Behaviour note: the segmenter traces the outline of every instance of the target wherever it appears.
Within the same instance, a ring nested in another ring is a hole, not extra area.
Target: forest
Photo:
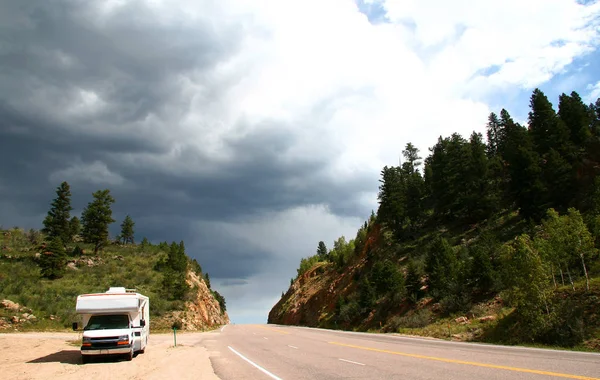
[[[382,169],[378,195],[379,207],[358,231],[356,237],[348,241],[342,235],[329,250],[323,241],[319,242],[316,254],[302,259],[295,280],[319,263],[325,263],[340,275],[362,262],[352,278],[358,284],[338,293],[333,316],[321,325],[348,328],[367,327],[379,322],[396,332],[408,327],[423,327],[440,317],[462,315],[482,301],[500,299],[510,307],[511,313],[496,324],[495,331],[487,330],[480,340],[540,343],[574,347],[586,339],[600,340],[600,320],[597,315],[600,273],[599,247],[600,222],[600,100],[586,105],[576,92],[559,95],[557,110],[542,91],[535,89],[530,97],[527,125],[516,123],[506,109],[489,115],[485,135],[474,132],[467,138],[455,133],[445,137],[440,136],[426,158],[409,142],[402,151],[403,161],[399,166],[387,166]],[[426,310],[421,307],[425,298],[438,307]]]

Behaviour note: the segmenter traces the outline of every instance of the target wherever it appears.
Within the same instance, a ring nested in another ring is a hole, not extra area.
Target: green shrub
[[[421,328],[426,326],[430,324],[432,316],[431,310],[427,309],[421,309],[403,316],[397,316],[393,318],[390,323],[390,329],[396,332],[401,328]]]

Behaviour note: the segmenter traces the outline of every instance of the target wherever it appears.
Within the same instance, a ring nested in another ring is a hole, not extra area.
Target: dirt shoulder
[[[137,355],[131,362],[120,359],[111,358],[96,360],[88,364],[82,365],[79,347],[81,333],[36,333],[18,333],[0,334],[0,372],[2,379],[47,379],[51,378],[70,379],[106,379],[110,378],[129,379],[219,379],[214,373],[207,351],[201,344],[202,340],[210,338],[211,332],[195,333],[177,333],[177,347],[174,346],[173,334],[151,334],[145,353]]]

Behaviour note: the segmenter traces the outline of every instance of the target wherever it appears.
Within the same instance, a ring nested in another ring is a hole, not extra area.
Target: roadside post
[[[176,321],[173,322],[172,327],[174,335],[174,345],[176,348],[176,332],[177,328],[180,328],[181,330],[182,325],[181,321],[176,320]]]

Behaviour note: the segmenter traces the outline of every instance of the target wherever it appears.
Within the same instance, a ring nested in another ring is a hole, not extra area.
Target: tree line
[[[554,291],[563,284],[575,289],[575,281],[583,279],[587,291],[590,287],[590,277],[600,275],[598,248],[600,232],[600,121],[600,99],[587,106],[576,92],[559,95],[558,112],[541,90],[535,89],[530,97],[527,127],[515,122],[506,109],[489,114],[485,137],[475,131],[466,139],[457,133],[439,138],[424,161],[415,145],[408,143],[402,153],[404,163],[382,169],[378,196],[379,208],[359,229],[355,238],[347,242],[343,236],[334,242],[334,248],[329,251],[322,240],[318,245],[316,254],[301,260],[298,276],[319,262],[331,262],[338,271],[344,271],[347,263],[360,253],[367,253],[367,267],[356,275],[356,291],[339,299],[336,308],[336,320],[341,323],[355,322],[376,308],[389,308],[400,302],[415,303],[426,295],[435,298],[447,313],[469,310],[472,301],[500,293],[515,308],[515,315],[532,340],[570,344],[582,337],[581,325],[573,322],[582,320],[581,307],[567,299],[555,300]],[[512,233],[502,226],[496,230],[487,226],[514,216],[518,222]],[[378,234],[384,238],[379,247],[367,246]],[[475,230],[475,237],[466,242],[462,237],[465,232]],[[383,253],[382,245],[388,245],[395,254]],[[432,236],[424,245],[419,239]]]
[[[84,243],[93,244],[95,255],[109,243],[109,226],[116,221],[112,217],[112,205],[115,201],[111,194],[109,189],[98,190],[92,194],[93,200],[89,202],[82,212],[80,220],[77,216],[70,217],[73,209],[71,202],[71,189],[69,183],[65,181],[56,188],[56,198],[51,202],[51,206],[43,222],[43,229],[47,242],[39,260],[42,276],[52,279],[60,277],[64,274],[64,269],[67,245],[81,239]],[[121,234],[116,238],[124,244],[134,244],[134,221],[128,214],[121,224]],[[76,256],[81,255],[81,248],[76,245],[72,254]]]

